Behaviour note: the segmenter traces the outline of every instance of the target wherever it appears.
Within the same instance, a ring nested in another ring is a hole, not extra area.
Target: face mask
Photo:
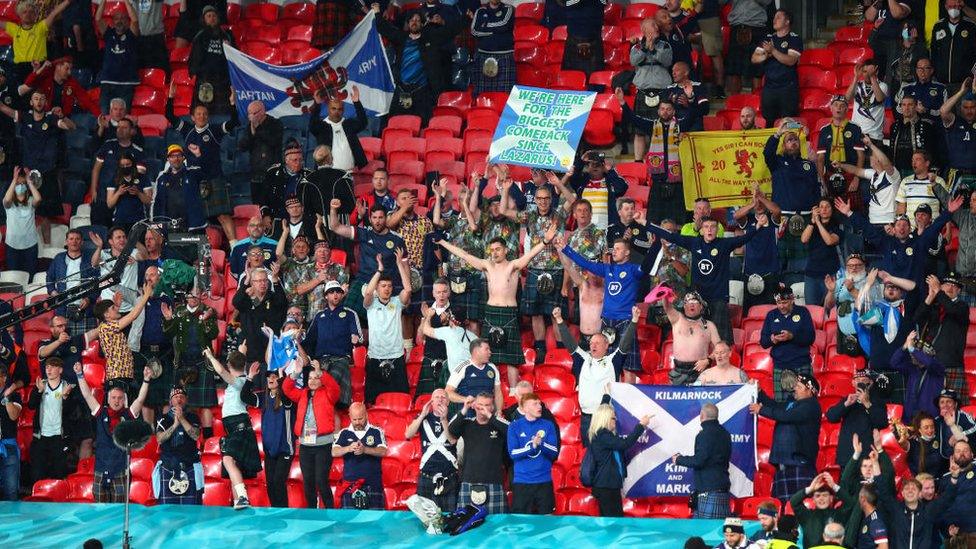
[[[921,435],[922,440],[927,442],[931,442],[936,437],[933,435],[928,436],[924,435]]]
[[[957,19],[960,17],[961,11],[958,9],[952,8],[954,9],[949,9],[948,8],[947,13],[950,19]]]
[[[27,192],[27,185],[23,183],[19,183],[15,185],[15,193],[18,194],[26,194]]]
[[[127,166],[123,167],[119,167],[118,170],[120,175],[124,177],[129,177],[131,176],[133,172],[133,168],[130,166]]]
[[[910,40],[910,33],[908,29],[907,28],[902,30],[902,38],[905,42],[906,41]]]

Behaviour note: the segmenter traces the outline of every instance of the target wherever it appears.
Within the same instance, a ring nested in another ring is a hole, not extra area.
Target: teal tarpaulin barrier
[[[164,505],[151,507],[132,505],[130,509],[132,545],[135,549],[178,547],[182,549],[297,547],[385,548],[390,547],[492,547],[570,548],[639,546],[643,549],[679,549],[688,537],[699,535],[712,547],[720,542],[722,520],[618,519],[566,516],[493,515],[480,527],[456,537],[426,534],[419,520],[409,512],[256,508],[239,511],[226,507]],[[0,503],[0,547],[76,549],[88,538],[99,538],[106,547],[120,547],[123,513],[122,504],[21,503]],[[749,534],[758,528],[758,523],[748,521],[746,529]]]

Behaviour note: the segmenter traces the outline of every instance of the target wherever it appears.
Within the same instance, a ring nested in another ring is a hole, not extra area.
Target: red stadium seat
[[[830,69],[823,69],[818,66],[806,65],[798,67],[798,75],[801,88],[819,88],[833,93],[837,86],[837,78],[835,73]]]
[[[164,109],[166,101],[166,94],[159,90],[149,86],[139,85],[135,89],[132,101],[131,112],[136,115],[151,114],[161,114]]]
[[[800,109],[820,110],[828,109],[833,95],[821,89],[807,89],[800,92]]]
[[[821,387],[820,398],[831,397],[844,397],[851,393],[852,389],[852,376],[842,373],[828,372],[817,377]]]
[[[535,380],[534,382],[536,390],[550,391],[569,397],[576,395],[576,381],[572,374],[562,367],[554,366],[546,366],[544,365],[535,367]]]
[[[93,475],[90,473],[75,473],[70,475],[66,479],[69,485],[69,493],[67,499],[68,502],[77,503],[94,503],[92,488],[93,484]]]
[[[390,118],[386,127],[389,129],[405,129],[410,131],[412,136],[418,136],[420,131],[421,123],[421,119],[419,116],[411,115],[398,115],[390,117]]]
[[[441,116],[435,116],[430,119],[424,131],[435,129],[448,129],[454,137],[459,137],[463,123],[463,119],[458,116],[443,115]]]
[[[703,122],[705,131],[719,131],[728,129],[725,119],[719,116],[709,115],[703,118]]]
[[[550,40],[555,41],[561,41],[565,42],[568,37],[568,31],[566,25],[561,25],[552,29]]]
[[[823,69],[832,69],[836,62],[833,52],[826,48],[806,49],[801,54],[799,62],[799,66],[810,65],[818,66]]]
[[[164,136],[169,127],[169,123],[165,116],[161,114],[144,114],[139,116],[137,124],[144,136]]]
[[[434,115],[442,115],[446,114],[463,117],[471,106],[471,96],[470,92],[464,91],[447,91],[441,93],[438,97],[437,105],[434,110]]]
[[[136,459],[132,459],[130,465],[130,469],[132,477],[135,480],[149,481],[152,477],[152,473],[155,463],[149,459],[141,458]]]
[[[604,8],[604,23],[608,25],[615,25],[619,23],[623,17],[623,6],[617,3],[607,2]]]
[[[545,27],[540,25],[528,25],[523,25],[514,27],[513,36],[515,41],[526,41],[535,43],[540,45],[544,44],[549,40],[550,36],[549,30]]]
[[[643,20],[654,16],[661,6],[655,4],[643,3],[628,4],[624,12],[624,18],[629,19],[634,19]]]
[[[592,493],[588,490],[577,488],[568,488],[560,491],[560,494],[564,494],[566,502],[566,514],[572,515],[593,516],[599,516],[599,508],[596,500],[592,495]]]
[[[542,69],[546,63],[547,53],[545,48],[537,46],[531,46],[533,47],[519,48],[515,50],[515,60],[518,65],[529,65],[537,69]]]
[[[692,513],[686,502],[668,501],[654,501],[651,506],[648,517],[663,518],[682,519],[691,518]]]
[[[406,413],[412,409],[412,401],[411,396],[407,393],[383,393],[377,396],[374,407],[389,410],[396,413]]]
[[[150,481],[133,479],[130,485],[130,498],[131,502],[147,506],[154,505],[156,501],[154,497]]]
[[[70,486],[66,480],[56,479],[41,479],[34,483],[31,496],[26,500],[30,501],[61,502],[66,502],[70,492]]]
[[[220,455],[208,454],[203,454],[201,457],[201,461],[204,471],[205,478],[210,479],[220,479],[222,474],[222,459]]]
[[[295,2],[283,6],[281,14],[281,19],[301,19],[309,21],[314,17],[315,11],[315,4],[310,2]]]
[[[243,13],[243,17],[246,19],[260,19],[268,23],[273,23],[277,21],[279,8],[275,3],[265,3],[256,3],[245,6]]]
[[[758,111],[760,108],[760,96],[753,94],[738,94],[727,97],[725,108],[731,110],[740,110],[747,106],[754,108]]]
[[[764,372],[772,374],[773,370],[773,364],[772,359],[768,354],[762,353],[756,353],[745,356],[743,366],[743,370],[750,373],[753,372]]]
[[[616,137],[614,133],[614,118],[613,113],[607,110],[599,109],[592,109],[589,117],[584,128],[584,132],[583,137],[586,142],[593,147],[600,148],[612,146],[616,141]]]
[[[870,59],[874,54],[870,47],[862,46],[856,46],[845,49],[839,53],[838,61],[845,63],[859,63]]]
[[[614,47],[624,42],[624,36],[621,27],[614,25],[605,25],[602,28],[602,37],[605,47]]]
[[[588,87],[593,90],[597,85],[602,88],[596,91],[610,93],[613,91],[611,85],[611,80],[617,73],[617,71],[608,70],[596,71],[592,72],[588,79]]]
[[[266,486],[264,482],[258,483],[245,483],[248,499],[252,507],[270,507],[270,502],[267,493]]]
[[[312,29],[311,25],[295,25],[288,28],[284,37],[288,40],[299,40],[307,43],[310,42],[312,34]],[[286,7],[297,5],[305,5],[303,2],[298,4],[288,4]]]
[[[557,423],[563,423],[577,420],[580,413],[578,406],[577,399],[573,395],[566,397],[560,397],[547,400],[546,405],[557,420]]]
[[[248,36],[248,41],[256,40],[267,43],[272,46],[274,46],[280,43],[282,38],[282,29],[277,25],[264,25],[266,26],[257,27],[254,32]]]
[[[862,42],[866,40],[866,36],[865,27],[862,25],[852,25],[839,28],[834,35],[834,41],[841,42],[839,41],[854,42]]]
[[[741,501],[740,517],[747,520],[757,520],[758,509],[761,504],[768,502],[775,504],[777,508],[777,512],[779,512],[780,505],[779,501],[773,498],[765,497],[749,497]]]
[[[464,143],[462,139],[458,138],[438,138],[433,139],[427,139],[425,145],[425,153],[428,153],[436,151],[442,151],[450,153],[453,155],[453,159],[459,159],[462,157],[464,150]]]
[[[525,26],[524,23],[533,24],[538,24],[542,19],[544,12],[545,4],[541,2],[528,2],[520,4],[515,7],[516,26]]]
[[[293,508],[303,508],[307,506],[307,501],[305,497],[303,484],[300,479],[293,479],[289,478],[286,482],[286,488],[288,500],[288,507]]]
[[[510,94],[506,92],[486,92],[479,95],[475,103],[475,107],[485,107],[493,110],[501,115]]]

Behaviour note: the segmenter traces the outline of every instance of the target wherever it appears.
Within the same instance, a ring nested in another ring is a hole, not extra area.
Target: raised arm
[[[144,375],[143,380],[136,398],[129,408],[130,412],[133,416],[138,417],[141,412],[148,394],[150,383],[153,377],[153,373],[150,367],[146,366],[143,373]]]
[[[57,4],[45,18],[44,21],[46,25],[49,29],[53,26],[54,22],[61,13],[71,4],[71,0],[63,0]],[[99,6],[100,10],[106,2],[104,0]]]
[[[235,380],[235,378],[229,370],[225,368],[213,354],[211,349],[208,345],[203,351],[204,358],[211,364],[214,370],[225,383],[232,384]]]
[[[342,204],[339,199],[333,198],[330,202],[330,208],[328,220],[329,229],[334,233],[346,238],[351,239],[355,239],[355,230],[352,226],[340,223],[339,218],[339,209]]]
[[[513,269],[520,270],[526,267],[531,260],[545,249],[545,247],[551,244],[555,238],[558,228],[557,224],[553,220],[544,236],[543,241],[538,243],[534,246],[525,254],[516,260],[512,262]]]
[[[77,376],[79,389],[85,401],[89,408],[90,413],[94,414],[100,407],[100,405],[94,396],[91,390],[88,386],[84,374],[81,362],[76,362],[73,368]]]
[[[383,268],[382,258],[381,254],[376,254],[377,266],[377,270],[370,279],[364,290],[363,301],[363,305],[364,309],[370,306],[375,298],[375,294]]]
[[[411,276],[408,264],[408,259],[404,255],[404,250],[398,247],[394,252],[397,268],[401,279],[402,289],[399,295],[401,305],[405,308],[409,305],[412,292],[411,283]]]
[[[560,338],[560,340],[568,352],[572,354],[579,349],[578,342],[569,330],[567,325],[564,321],[562,316],[560,307],[554,307],[552,313],[553,321],[558,329]]]
[[[440,240],[434,242],[441,246],[454,255],[458,256],[476,270],[483,271],[487,270],[487,261],[483,259],[477,258],[446,240]]]
[[[945,102],[940,108],[940,117],[942,118],[943,124],[947,126],[953,123],[955,119],[955,114],[954,112],[956,104],[968,93],[975,91],[976,85],[972,77],[967,77],[960,89]]]
[[[127,327],[140,315],[148,301],[151,297],[154,290],[155,284],[147,280],[144,284],[142,293],[129,312],[119,320],[119,328],[123,329]]]

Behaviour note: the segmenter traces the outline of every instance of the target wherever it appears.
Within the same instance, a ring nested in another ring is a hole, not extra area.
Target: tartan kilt
[[[158,495],[157,500],[157,504],[171,504],[198,505],[202,504],[203,488],[196,485],[196,474],[192,466],[186,469],[182,469],[188,480],[189,484],[187,491],[181,495],[174,494],[169,487],[170,480],[177,476],[178,471],[171,471],[165,467],[160,463],[158,467],[158,483],[157,491]]]
[[[229,183],[223,178],[214,178],[209,181],[211,189],[209,195],[204,201],[204,207],[207,219],[223,215],[229,215],[232,211],[232,206],[229,194]]]
[[[439,370],[435,371],[433,363],[436,359],[424,356],[422,360],[418,381],[415,390],[415,398],[421,395],[432,393],[436,388],[444,388],[450,368],[445,359],[440,359],[444,362]]]
[[[781,465],[778,467],[774,477],[771,493],[772,497],[784,501],[788,501],[792,495],[802,488],[807,487],[816,474],[815,466],[806,464],[808,465]]]
[[[774,390],[774,399],[778,402],[786,402],[793,393],[792,387],[785,390],[782,387],[782,380],[783,372],[787,370],[780,368],[776,368],[774,364],[773,378]],[[795,370],[788,370],[798,374],[804,374],[809,376],[813,376],[812,367],[813,366],[808,364],[800,367]]]
[[[503,514],[508,513],[508,503],[504,488],[502,484],[482,484],[487,490],[487,500],[484,506],[489,514]],[[462,507],[472,503],[471,500],[472,483],[462,482],[460,486],[458,497],[458,508]]]
[[[95,317],[86,314],[86,316],[80,320],[76,321],[69,320],[67,324],[68,331],[71,336],[81,335],[96,328],[98,323]]]
[[[602,38],[598,36],[592,39],[582,40],[577,37],[569,36],[566,41],[564,51],[561,68],[564,70],[576,70],[583,71],[588,77],[592,72],[602,70],[604,66],[604,59],[603,42]],[[576,46],[581,43],[590,43],[590,56],[587,58],[580,57]]]
[[[465,271],[450,273],[450,277],[457,277],[464,276],[466,283],[465,293],[454,293],[452,289],[451,302],[453,308],[463,308],[466,314],[466,318],[475,321],[480,321],[484,313],[484,307],[486,300],[484,277],[480,271]]]
[[[964,406],[969,404],[969,396],[965,374],[963,368],[950,368],[946,367],[944,377],[944,388],[950,390],[956,391],[960,401],[960,406]]]
[[[318,0],[315,5],[315,12],[312,29],[311,46],[325,51],[333,47],[350,32],[354,25],[349,8],[344,2],[337,2],[333,0]]]
[[[787,229],[778,240],[777,245],[779,258],[783,269],[783,273],[789,272],[790,261],[806,258],[807,254],[806,246],[801,241],[799,236],[793,236]],[[804,219],[809,220],[809,215],[803,215]]]
[[[125,471],[113,476],[105,477],[102,472],[95,471],[93,481],[92,490],[95,503],[125,503],[126,476]]]
[[[499,348],[492,347],[492,363],[506,365],[520,365],[524,363],[524,356],[521,346],[521,338],[518,314],[518,307],[500,307],[485,304],[484,308],[482,334],[486,338],[492,326],[503,329],[506,342]]]
[[[157,352],[133,352],[135,369],[135,377],[137,384],[141,384],[143,380],[143,370],[153,356],[158,359],[162,366],[162,372],[160,376],[150,381],[148,394],[145,402],[145,406],[154,407],[164,406],[169,403],[170,391],[174,385],[173,349],[161,349]]]
[[[458,508],[458,499],[459,477],[456,472],[446,476],[443,484],[444,489],[440,495],[435,495],[434,492],[436,485],[433,481],[431,476],[421,471],[417,478],[416,493],[418,495],[430,499],[436,503],[442,512],[452,512]]]
[[[363,305],[363,289],[366,284],[358,279],[355,279],[350,282],[349,290],[346,295],[343,304],[344,306],[349,308],[356,313],[363,327],[368,326],[368,321],[365,309]]]
[[[221,455],[233,458],[245,479],[251,479],[256,477],[258,472],[262,470],[262,465],[254,431],[251,425],[250,416],[245,413],[223,418],[223,425],[227,434],[220,439],[220,445]],[[222,465],[222,478],[230,478],[226,468]]]
[[[624,370],[635,372],[641,372],[642,368],[636,335],[633,339],[630,349],[625,350],[627,354],[624,358],[623,367]],[[612,352],[616,349],[625,330],[632,320],[628,318],[624,320],[616,320],[602,319],[603,329],[610,328],[616,333],[614,344],[610,346],[608,352]]]
[[[38,190],[41,196],[41,201],[36,207],[36,217],[51,217],[63,215],[61,184],[61,173],[60,169],[56,168],[42,173],[41,188]]]
[[[381,359],[367,358],[366,364],[364,396],[366,403],[373,404],[377,396],[384,393],[392,392],[409,393],[410,389],[406,373],[405,355],[391,359],[393,366],[388,378],[384,378],[381,372],[380,364],[388,359]]]
[[[696,494],[697,504],[694,514],[694,518],[699,519],[723,519],[731,515],[730,510],[730,492],[706,492]]]
[[[214,373],[208,368],[204,364],[203,360],[191,359],[181,359],[183,367],[195,366],[198,369],[199,373],[195,382],[186,386],[187,406],[194,408],[205,408],[215,406],[218,404],[216,388],[216,379]]]
[[[340,389],[340,397],[335,407],[346,409],[352,402],[352,394],[350,364],[349,357],[334,357],[324,356],[319,358],[320,365],[327,373],[333,377]]]
[[[382,486],[374,486],[367,484],[362,484],[361,489],[368,494],[369,509],[382,510],[386,508],[385,494]],[[352,495],[351,491],[347,489],[342,495],[341,502],[341,508],[348,509],[356,509],[353,503]]]
[[[473,60],[468,66],[470,82],[473,87],[473,96],[486,92],[510,92],[516,81],[516,66],[513,52],[505,53],[489,54],[479,50],[475,54]],[[498,64],[498,73],[493,77],[486,76],[483,71],[484,62],[490,58],[496,59]]]
[[[684,203],[683,183],[670,184],[666,182],[664,173],[659,176],[654,176],[650,190],[647,206],[647,220],[654,223],[659,223],[665,219],[670,219],[679,225],[683,224],[688,216]]]
[[[889,396],[885,399],[887,403],[900,405],[904,403],[906,390],[904,375],[899,372],[891,370],[883,369],[882,372],[889,380]]]
[[[559,307],[566,311],[567,306],[560,290],[563,280],[563,270],[555,270],[529,269],[526,279],[525,292],[521,301],[522,313],[529,316],[537,315],[550,316],[554,308]],[[538,276],[545,273],[552,275],[553,289],[547,294],[543,294],[538,291],[537,280]]]

